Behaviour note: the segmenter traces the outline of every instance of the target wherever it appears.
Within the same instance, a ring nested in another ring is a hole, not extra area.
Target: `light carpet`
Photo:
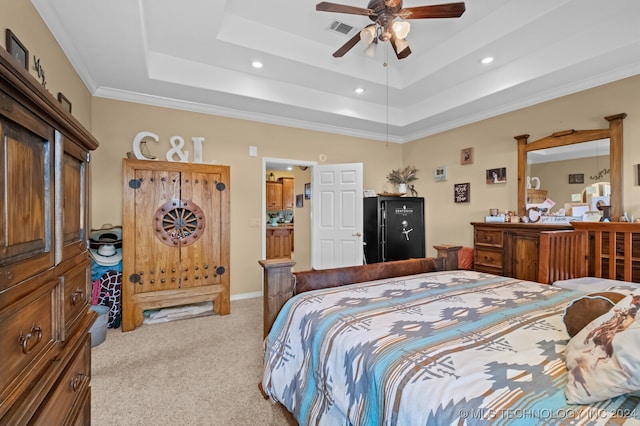
[[[264,399],[257,386],[262,378],[262,298],[231,301],[231,314],[224,316],[215,315],[154,324],[145,324],[133,331],[124,333],[119,329],[108,329],[105,341],[92,349],[92,426],[122,425],[288,425],[293,423],[283,409]]]

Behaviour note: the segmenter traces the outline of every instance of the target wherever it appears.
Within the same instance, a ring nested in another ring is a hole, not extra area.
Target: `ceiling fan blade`
[[[396,15],[403,19],[416,19],[439,18],[456,18],[461,16],[466,10],[464,1],[457,3],[452,3],[437,5],[410,7],[403,9]]]
[[[393,37],[389,40],[391,44],[398,59],[404,59],[412,53],[410,48],[406,39],[402,40],[399,40],[395,37]],[[401,49],[400,51],[397,49]]]
[[[357,44],[361,39],[361,37],[360,32],[358,32],[350,39],[336,51],[333,53],[333,57],[337,58],[343,56]]]
[[[316,10],[319,11],[331,12],[340,13],[360,15],[369,16],[375,14],[375,13],[372,9],[368,9],[345,5],[327,2],[321,2],[316,5]]]

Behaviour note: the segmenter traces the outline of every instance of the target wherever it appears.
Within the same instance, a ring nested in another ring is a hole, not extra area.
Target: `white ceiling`
[[[412,20],[408,40],[413,52],[407,59],[397,60],[387,42],[379,46],[376,58],[365,57],[363,41],[342,58],[333,58],[331,54],[370,21],[368,17],[314,11],[317,1],[303,0],[82,0],[31,0],[94,97],[117,99],[395,142],[405,142],[640,73],[640,0],[468,0],[462,18]],[[355,27],[348,36],[327,30],[334,19]],[[405,7],[445,3],[441,1],[404,0]],[[367,0],[338,0],[334,2],[366,8]],[[479,63],[485,55],[496,58],[489,66]],[[257,70],[250,65],[256,59],[265,65]],[[356,86],[367,89],[361,96],[353,92]]]

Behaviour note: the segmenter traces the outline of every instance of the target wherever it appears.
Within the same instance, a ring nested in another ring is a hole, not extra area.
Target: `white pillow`
[[[636,315],[640,309],[640,291],[626,297],[614,306],[610,311],[595,319],[579,332],[570,340],[565,351],[568,374],[565,395],[569,404],[586,404],[604,400],[628,393],[640,391],[640,314]]]

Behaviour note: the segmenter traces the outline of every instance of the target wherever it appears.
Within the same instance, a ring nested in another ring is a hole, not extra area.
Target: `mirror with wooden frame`
[[[610,199],[612,220],[617,220],[623,213],[623,184],[622,169],[623,147],[623,128],[622,123],[627,114],[625,113],[604,117],[609,123],[609,128],[588,130],[568,130],[557,132],[536,141],[528,142],[529,134],[514,136],[518,143],[518,215],[523,217],[526,213],[527,185],[527,154],[532,151],[576,144],[605,139],[609,139],[610,175],[611,195]]]

